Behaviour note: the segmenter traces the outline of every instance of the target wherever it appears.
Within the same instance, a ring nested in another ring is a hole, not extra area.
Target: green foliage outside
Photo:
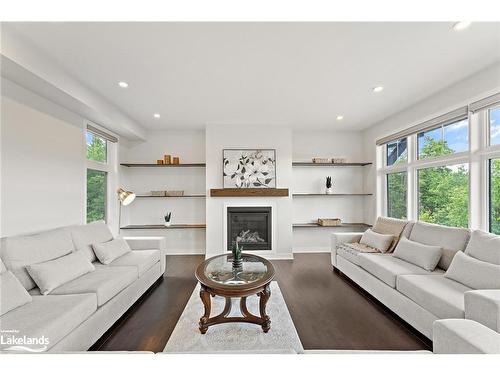
[[[490,163],[490,171],[491,175],[490,180],[490,222],[491,232],[500,235],[500,159],[492,159]]]
[[[102,171],[87,169],[87,222],[106,219],[106,207],[107,185],[107,173]],[[107,162],[107,145],[105,140],[87,131],[86,142],[87,140],[87,159],[92,161],[103,162]]]
[[[396,173],[391,173],[387,175],[387,188],[388,194],[387,198],[388,204],[388,216],[393,218],[406,219],[407,217],[407,172],[400,172]]]
[[[467,165],[458,165],[450,167],[445,166],[441,167],[434,167],[422,169],[418,171],[419,204],[419,219],[426,222],[458,227],[468,227],[468,206],[469,194],[468,171]],[[449,148],[446,141],[437,141],[428,137],[422,151],[421,155],[425,158],[452,154],[453,150]]]

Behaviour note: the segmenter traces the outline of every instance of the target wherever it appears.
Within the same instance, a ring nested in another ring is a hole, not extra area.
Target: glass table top
[[[212,281],[222,285],[241,285],[250,284],[266,277],[268,270],[267,265],[256,257],[249,255],[242,255],[242,266],[234,269],[232,262],[232,255],[223,256],[215,257],[208,262],[204,271],[206,277]]]

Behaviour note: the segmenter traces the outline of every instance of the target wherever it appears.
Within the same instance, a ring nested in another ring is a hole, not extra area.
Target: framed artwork
[[[223,149],[223,188],[276,188],[276,151],[273,149]]]

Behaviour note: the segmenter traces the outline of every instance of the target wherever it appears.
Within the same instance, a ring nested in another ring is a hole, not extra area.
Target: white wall
[[[293,161],[311,161],[313,157],[344,157],[350,162],[365,162],[361,132],[341,132],[333,130],[329,131],[293,131]],[[371,204],[373,197],[355,196],[344,196],[340,197],[326,196],[293,197],[293,223],[304,223],[315,222],[319,218],[341,218],[344,223],[363,223],[365,218],[365,207]],[[333,193],[372,193],[371,189],[365,185],[365,178],[370,167],[297,167],[293,168],[293,175],[292,192],[297,193],[324,193],[326,176],[332,176]],[[297,228],[293,228],[293,252],[330,252],[330,237],[332,230],[327,228]]]
[[[84,195],[85,179],[83,143],[83,119],[7,80],[2,80],[1,117],[1,197],[2,204],[0,236],[7,236],[38,231],[66,225],[84,223]]]
[[[205,162],[205,132],[201,130],[193,130],[181,131],[168,131],[152,131],[148,132],[146,141],[130,142],[122,142],[120,149],[120,163],[126,162],[137,163],[156,163],[156,159],[162,159],[164,154],[179,156],[181,163],[194,163]],[[120,182],[121,186],[138,194],[148,194],[153,190],[184,190],[185,194],[205,194],[205,168],[131,168],[120,166]],[[137,198],[131,205],[123,207],[122,218],[122,226],[129,224],[162,224],[164,215],[168,211],[172,212],[172,224],[205,224],[205,200],[201,198]],[[167,254],[205,254],[205,231],[201,229],[157,229],[153,230],[122,230],[123,235],[165,236],[167,241]]]
[[[280,126],[249,126],[245,128],[235,126],[219,125],[209,125],[206,129],[206,190],[208,196],[210,189],[223,187],[222,166],[223,149],[234,148],[251,148],[255,149],[266,148],[276,150],[276,164],[277,188],[292,188],[292,131],[288,128]],[[214,198],[207,196],[206,207],[207,230],[206,235],[207,256],[224,253],[223,219],[225,221],[225,204],[249,205],[275,205],[276,210],[273,214],[276,225],[275,240],[276,247],[274,256],[284,258],[292,257],[292,204],[291,197],[272,197],[250,198],[246,197],[230,198]]]
[[[377,153],[376,140],[427,120],[438,116],[492,94],[500,91],[500,63],[499,63],[477,73],[405,109],[370,127],[363,132],[363,139],[366,159],[376,163],[376,167],[371,169],[367,178],[367,184],[377,188],[377,196],[381,195],[381,177],[377,178],[377,170],[383,166],[383,159]],[[382,199],[374,199],[371,205],[366,207],[366,223],[373,223],[377,216],[383,213],[380,203]]]

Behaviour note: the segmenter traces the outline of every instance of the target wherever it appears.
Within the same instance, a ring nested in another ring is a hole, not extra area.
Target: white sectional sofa
[[[464,252],[472,257],[477,257],[493,266],[493,278],[499,277],[500,253],[500,238],[476,230],[473,234],[473,239],[469,242],[472,233],[467,229],[454,228],[420,222],[408,222],[401,236],[422,244],[442,247],[442,255],[436,268],[430,271],[389,254],[357,252],[345,244],[360,241],[362,233],[336,233],[332,235],[332,248],[331,259],[334,269],[344,274],[423,334],[434,342],[434,352],[450,353],[469,352],[500,353],[500,290],[478,290],[444,276],[457,252]],[[497,285],[500,280],[492,281],[492,285]],[[473,279],[476,275],[465,275]]]
[[[132,250],[128,252],[106,265],[99,262],[91,245],[112,241],[113,237],[107,225],[102,222],[86,225],[65,227],[31,235],[10,237],[1,239],[2,280],[6,280],[1,285],[2,304],[15,303],[7,298],[26,298],[30,301],[1,315],[0,326],[2,337],[1,350],[22,349],[26,346],[30,349],[58,352],[87,350],[158,280],[162,277],[165,270],[165,242],[163,237],[133,238],[125,239]],[[27,267],[60,258],[77,252],[93,264],[93,271],[84,274],[55,288],[46,295],[42,295],[39,289],[27,271]],[[12,297],[12,290],[8,290],[8,281],[15,276],[30,295]],[[27,346],[23,338],[42,338],[47,341]]]

